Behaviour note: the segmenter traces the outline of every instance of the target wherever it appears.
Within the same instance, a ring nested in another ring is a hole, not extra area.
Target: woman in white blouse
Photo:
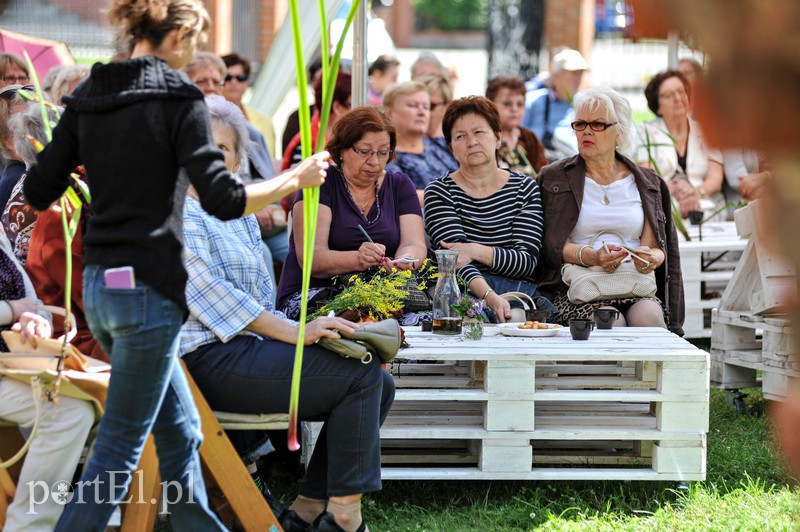
[[[703,139],[698,124],[689,116],[690,83],[678,70],[668,70],[655,75],[647,85],[644,92],[650,109],[659,117],[644,124],[638,130],[637,159],[640,165],[654,169],[669,185],[671,193],[679,205],[682,216],[686,217],[689,211],[704,211],[707,215],[724,205],[725,201],[721,192],[724,176],[721,152],[708,148]]]

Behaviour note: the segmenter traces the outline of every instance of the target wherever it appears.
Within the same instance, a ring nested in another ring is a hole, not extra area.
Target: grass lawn
[[[770,443],[768,422],[750,402],[747,407],[754,413],[740,414],[728,404],[725,393],[715,388],[712,393],[706,482],[690,483],[688,492],[676,490],[676,483],[608,481],[523,482],[495,481],[466,482],[402,481],[385,482],[383,491],[363,498],[364,518],[372,531],[575,530],[797,530],[800,522],[800,492],[782,469]],[[293,499],[295,487],[278,483],[274,490],[288,501]]]

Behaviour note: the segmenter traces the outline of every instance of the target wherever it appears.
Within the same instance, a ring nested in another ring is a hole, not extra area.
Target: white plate
[[[558,335],[563,329],[563,327],[550,328],[546,329],[521,329],[518,327],[522,323],[507,323],[505,324],[499,324],[496,326],[500,333],[505,336],[526,337],[549,337]],[[551,324],[550,327],[554,327]]]

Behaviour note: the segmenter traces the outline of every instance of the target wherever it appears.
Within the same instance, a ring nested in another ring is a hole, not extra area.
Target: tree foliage
[[[413,0],[416,17],[416,27],[420,30],[438,30],[447,31],[470,30],[482,30],[487,28],[487,22],[488,0]]]

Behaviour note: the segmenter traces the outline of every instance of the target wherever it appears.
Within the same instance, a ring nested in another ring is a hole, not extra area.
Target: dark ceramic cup
[[[594,309],[594,321],[597,329],[612,329],[615,321],[619,316],[619,311],[615,309]]]
[[[542,309],[526,309],[525,312],[526,321],[537,321],[541,323],[546,323],[552,312]]]
[[[573,340],[588,340],[591,332],[594,326],[594,321],[587,319],[573,319],[569,321],[570,332]]]
[[[690,211],[687,213],[691,224],[694,225],[698,225],[702,222],[704,215],[703,211]]]

